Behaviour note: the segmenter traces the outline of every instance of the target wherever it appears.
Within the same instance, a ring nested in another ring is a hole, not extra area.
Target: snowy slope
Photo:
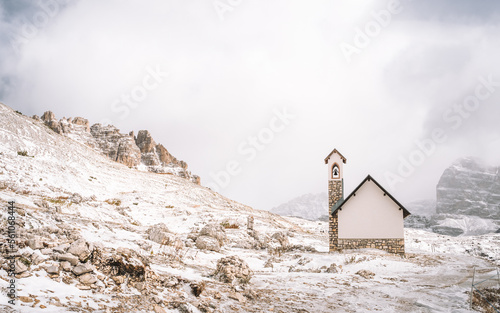
[[[406,258],[370,250],[328,254],[327,223],[282,217],[268,212],[255,210],[180,177],[138,171],[112,161],[70,138],[57,134],[42,124],[0,105],[0,204],[4,209],[11,198],[16,201],[20,250],[18,255],[31,260],[31,265],[17,280],[18,295],[23,297],[13,309],[6,305],[7,272],[5,268],[0,270],[0,311],[19,312],[278,312],[468,312],[467,294],[473,265],[486,271],[492,265],[500,266],[500,234],[474,237],[449,237],[423,231],[406,229]],[[53,259],[54,253],[64,243],[73,244],[81,237],[95,247],[91,262],[95,267],[92,276],[98,280],[92,285],[83,285],[73,273],[62,271],[57,275],[48,275],[49,265],[63,265]],[[218,259],[235,254],[248,263],[254,275],[247,285],[233,285],[222,282],[210,275],[215,271]],[[119,281],[121,275],[107,273],[100,266],[99,253],[126,258],[131,265],[139,261],[146,265],[147,279],[142,282],[125,275],[125,281]],[[226,229],[227,239],[219,252],[198,249],[191,238],[206,224],[226,222],[240,228]],[[169,230],[168,234],[183,244],[157,244],[148,234],[151,226],[163,222]],[[272,238],[279,231],[288,241],[287,249],[279,250]],[[198,298],[191,293],[191,284],[205,282],[206,288]],[[256,232],[246,231],[247,216],[254,216]],[[3,208],[0,218],[2,227],[6,228],[7,214]],[[44,245],[29,247],[37,237]],[[17,155],[25,149],[29,156]],[[5,229],[1,234],[4,243]]]

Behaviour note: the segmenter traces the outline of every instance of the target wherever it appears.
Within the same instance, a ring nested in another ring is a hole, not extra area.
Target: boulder
[[[358,275],[365,278],[366,279],[372,279],[375,275],[376,274],[368,270],[358,270],[360,271],[356,272],[356,275]]]
[[[148,239],[153,241],[162,245],[166,245],[175,247],[177,249],[183,249],[185,246],[184,242],[176,236],[170,233],[167,227],[162,223],[160,223],[155,225],[148,229],[147,234],[148,232]]]
[[[93,284],[97,282],[97,279],[95,275],[89,273],[85,273],[78,277],[78,279],[82,284],[89,285]]]
[[[87,263],[85,263],[74,267],[72,270],[73,273],[77,276],[87,273],[89,273],[93,271],[94,270],[92,265]]]
[[[70,253],[66,253],[64,254],[56,254],[54,258],[57,260],[70,262],[70,264],[74,266],[78,264],[79,260],[79,258]]]
[[[46,255],[50,255],[54,252],[53,249],[47,248],[42,249],[40,250],[41,254]]]
[[[19,274],[27,271],[29,267],[29,265],[25,264],[22,259],[21,259],[20,258],[15,261],[15,271],[14,269],[15,274]]]
[[[72,270],[72,266],[70,262],[66,261],[62,261],[64,262],[61,262],[61,266],[64,271],[68,272]]]
[[[50,266],[46,269],[46,270],[48,274],[53,274],[51,275],[59,274],[60,270],[60,266],[58,264],[54,264]]]
[[[209,224],[202,228],[200,232],[200,236],[207,236],[216,239],[221,246],[226,242],[227,238],[226,233],[224,229],[221,225],[217,224]]]
[[[147,231],[148,237],[148,239],[160,244],[162,244],[168,237],[169,230],[168,230],[167,226],[163,223],[158,223],[160,224],[156,224],[148,229]]]
[[[36,238],[29,239],[27,242],[27,244],[30,248],[34,250],[41,249],[44,247],[43,242],[40,237],[34,237]]]
[[[31,261],[33,265],[37,265],[45,261],[45,258],[40,255],[36,253],[33,253],[31,256]]]
[[[70,246],[70,244],[66,243],[64,244],[62,244],[52,249],[53,251],[53,252],[62,254],[66,253]]]
[[[221,252],[221,248],[219,242],[214,238],[207,236],[199,236],[196,241],[196,246],[198,249],[207,250],[218,252]]]
[[[339,269],[335,263],[332,263],[326,270],[327,273],[338,273],[339,271]]]
[[[246,299],[243,294],[235,292],[231,292],[228,296],[231,300],[232,299],[236,300],[242,303],[246,301]]]
[[[83,201],[84,201],[83,197],[79,194],[78,193],[74,193],[74,195],[73,193],[69,200],[73,203],[78,204],[79,204]]]
[[[223,282],[232,284],[236,282],[243,283],[248,283],[253,275],[253,271],[251,270],[246,262],[240,258],[236,256],[228,256],[230,257],[225,257],[218,260],[216,270],[214,274],[215,278]]]
[[[277,242],[281,247],[285,249],[289,247],[290,244],[289,243],[288,236],[283,232],[276,232],[278,233],[274,233],[271,237],[271,239]]]
[[[84,261],[89,258],[92,252],[93,248],[92,244],[87,243],[84,239],[78,239],[71,244],[67,251],[67,252],[72,254],[78,257],[80,261]]]

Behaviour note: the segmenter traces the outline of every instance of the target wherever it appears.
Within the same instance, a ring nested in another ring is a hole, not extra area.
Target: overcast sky
[[[269,209],[302,194],[327,191],[327,170],[323,160],[334,147],[348,159],[344,169],[346,193],[356,187],[369,173],[402,202],[435,197],[435,187],[443,170],[459,157],[476,156],[491,164],[500,165],[500,2],[464,0],[372,1],[363,0],[343,1],[159,0],[0,0],[0,101],[28,115],[40,114],[49,109],[59,117],[83,116],[93,122],[111,123],[124,132],[146,129],[175,156],[186,161],[192,172],[201,176],[202,183],[231,198],[259,209]]]

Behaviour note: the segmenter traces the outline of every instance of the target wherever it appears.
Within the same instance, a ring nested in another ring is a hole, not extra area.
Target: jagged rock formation
[[[492,219],[500,219],[500,167],[489,167],[481,164],[478,160],[471,158],[463,158],[458,160],[451,166],[445,170],[437,186],[437,213],[469,215]]]
[[[102,152],[111,159],[118,162],[126,165],[130,167],[136,167],[141,164],[141,153],[134,140],[134,136],[133,132],[129,133],[128,135],[119,133],[119,130],[115,127],[111,125],[104,126],[100,124],[95,124],[90,128],[90,132],[95,139],[98,146]]]
[[[87,145],[101,152],[112,160],[134,168],[141,168],[145,167],[148,171],[159,173],[167,173],[174,174],[192,181],[197,184],[201,184],[199,176],[191,174],[187,169],[187,164],[183,161],[178,160],[172,155],[168,151],[164,146],[155,142],[148,130],[141,130],[136,137],[132,131],[128,134],[122,134],[114,125],[107,125],[95,124],[90,126],[88,120],[80,117],[57,120],[53,112],[47,111],[42,115],[41,120],[46,125],[58,134],[62,134]],[[40,120],[39,116],[34,116],[33,119]]]
[[[293,199],[285,203],[271,209],[270,212],[284,216],[292,216],[299,217],[310,220],[317,220],[321,217],[328,214],[328,198],[326,193],[320,193],[318,194],[306,194]]]

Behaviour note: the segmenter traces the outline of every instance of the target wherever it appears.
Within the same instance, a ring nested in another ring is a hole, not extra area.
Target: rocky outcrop
[[[476,216],[491,219],[500,219],[500,168],[482,165],[478,160],[471,158],[463,158],[458,160],[451,166],[444,171],[437,186],[437,213],[456,214]]]
[[[135,144],[133,131],[127,135],[125,134],[121,134],[117,128],[111,125],[104,126],[100,124],[95,124],[90,128],[90,132],[95,139],[98,146],[102,152],[111,159],[115,161],[126,165],[130,167],[137,167],[141,162],[141,153],[139,149]]]
[[[62,128],[60,122],[56,120],[54,112],[48,111],[44,113],[41,118],[44,123],[50,128],[57,133],[62,133]]]
[[[102,153],[112,160],[134,168],[144,167],[151,172],[173,174],[187,179],[197,184],[200,184],[200,177],[192,174],[187,170],[188,166],[184,161],[178,160],[162,145],[155,142],[148,130],[140,130],[136,137],[133,132],[126,134],[120,133],[119,129],[112,125],[93,124],[91,127],[88,120],[80,117],[70,118],[64,118],[57,120],[53,112],[47,110],[40,119],[43,123],[55,132],[67,136],[88,146]],[[33,118],[38,121],[38,116]]]
[[[135,138],[135,142],[141,153],[141,162],[148,167],[150,171],[160,173],[175,173],[179,176],[189,179],[194,182],[199,184],[199,177],[192,175],[187,169],[187,164],[183,161],[179,161],[171,154],[168,151],[164,146],[155,142],[148,130],[141,130]]]

